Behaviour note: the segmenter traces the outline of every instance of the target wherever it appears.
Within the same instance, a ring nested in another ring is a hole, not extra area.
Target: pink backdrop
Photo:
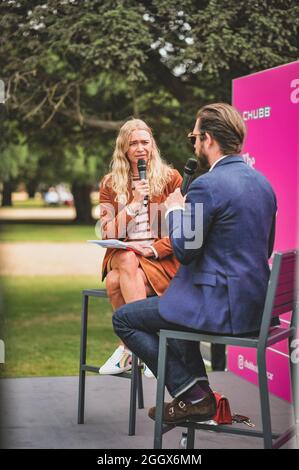
[[[240,78],[233,81],[233,104],[241,113],[246,122],[248,133],[243,152],[243,158],[251,165],[267,177],[275,190],[278,202],[278,208],[275,247],[276,251],[295,248],[299,246],[296,229],[298,221],[298,193],[299,121],[299,60],[292,63]],[[288,369],[287,341],[282,341],[268,350],[267,361],[268,381],[270,391],[284,399],[290,400]],[[244,348],[230,347],[228,354],[228,369],[252,382],[257,383],[256,360],[256,353],[250,349]],[[286,313],[283,317],[283,324],[287,324],[290,316]]]

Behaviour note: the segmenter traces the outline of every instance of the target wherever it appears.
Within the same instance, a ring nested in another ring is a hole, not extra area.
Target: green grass
[[[42,199],[34,198],[35,199],[31,198],[23,201],[13,201],[13,205],[11,208],[23,209],[24,208],[44,208],[45,206],[45,204],[43,200]]]
[[[3,300],[2,304],[4,315],[0,316],[0,338],[5,340],[5,364],[0,366],[0,377],[68,376],[78,375],[81,319],[81,289],[103,287],[96,276],[19,277],[0,277]],[[119,341],[113,331],[111,322],[112,310],[108,299],[90,298],[88,328],[87,363],[97,366],[102,365],[115,349]]]
[[[89,226],[70,224],[46,224],[39,223],[33,224],[12,223],[0,224],[0,242],[77,242],[84,242],[89,239],[96,239],[97,237],[95,233],[95,226],[91,225]]]
[[[13,205],[8,208],[13,209],[23,209],[42,208],[48,210],[46,209],[57,208],[65,208],[69,207],[65,205],[50,206],[46,204],[42,198],[34,197],[36,198],[29,198],[25,200],[13,200]],[[92,206],[94,206],[98,205],[98,196],[96,195],[97,196],[92,195],[91,202],[92,202]]]
[[[70,277],[45,277],[8,277],[2,278],[4,325],[1,335],[5,342],[5,364],[1,371],[1,377],[57,376],[78,375],[80,331],[81,311],[81,290],[85,288],[96,288],[101,286],[97,277],[86,276]],[[88,361],[94,365],[100,365],[110,356],[119,341],[113,332],[111,320],[112,310],[107,299],[92,298],[90,302],[88,341]]]

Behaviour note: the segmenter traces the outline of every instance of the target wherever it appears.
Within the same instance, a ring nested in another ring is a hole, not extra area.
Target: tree
[[[231,100],[231,80],[236,77],[292,61],[298,58],[298,31],[299,7],[296,0],[263,0],[250,2],[243,0],[186,0],[180,8],[175,0],[49,0],[45,2],[4,0],[1,5],[1,55],[0,64],[7,91],[7,116],[17,121],[18,129],[26,138],[30,146],[38,145],[46,154],[59,155],[57,177],[64,175],[73,186],[79,220],[91,209],[85,204],[81,212],[83,197],[107,169],[112,152],[115,135],[124,120],[133,115],[142,117],[152,125],[163,154],[180,168],[189,153],[184,138],[193,122],[196,109],[207,102]]]

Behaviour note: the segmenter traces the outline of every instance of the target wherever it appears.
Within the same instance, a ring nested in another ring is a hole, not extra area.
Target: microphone
[[[139,177],[142,181],[142,179],[146,179],[146,163],[144,159],[139,159],[137,163],[138,173],[139,173]],[[144,201],[144,206],[147,206],[148,204],[148,196],[145,196]]]
[[[198,162],[197,160],[193,158],[189,158],[184,168],[183,179],[181,186],[181,192],[184,197],[188,190],[193,178],[193,176],[197,168]]]

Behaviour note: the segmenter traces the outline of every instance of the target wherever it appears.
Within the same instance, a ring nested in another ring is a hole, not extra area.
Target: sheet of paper
[[[114,248],[119,249],[130,250],[135,252],[139,254],[143,254],[142,253],[135,242],[135,244],[131,242],[123,242],[119,240],[115,239],[108,239],[104,240],[88,240],[89,244],[90,243],[96,244],[104,248]]]

